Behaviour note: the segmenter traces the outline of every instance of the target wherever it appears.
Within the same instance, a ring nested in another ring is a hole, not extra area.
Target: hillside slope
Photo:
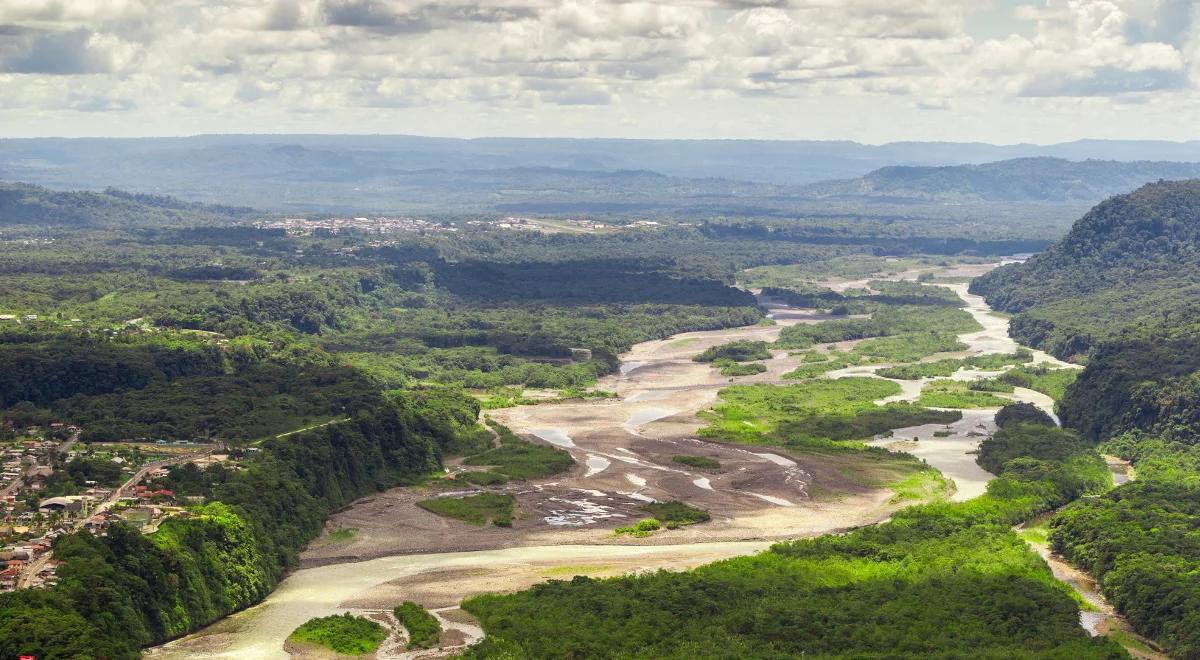
[[[1137,478],[1098,497],[1081,499],[1061,509],[1049,522],[1051,548],[1093,577],[1116,609],[1139,633],[1155,641],[1174,658],[1200,658],[1200,547],[1196,535],[1200,520],[1200,180],[1152,184],[1100,204],[1082,218],[1061,242],[1024,264],[1005,267],[975,281],[972,288],[999,307],[1015,313],[1013,333],[1062,355],[1078,353],[1088,364],[1058,404],[1061,421],[1091,440],[1102,441],[1098,451],[1131,461]]]
[[[1012,329],[1019,338],[1063,357],[1089,349],[1095,342],[1118,337],[1191,334],[1194,329],[1196,293],[1200,275],[1200,179],[1151,184],[1099,204],[1080,219],[1060,242],[1022,264],[1003,267],[973,282],[972,291],[986,296],[995,308],[1019,314]]]
[[[1095,160],[1073,161],[1056,158],[1039,157],[1014,159],[990,163],[935,167],[893,166],[874,170],[861,178],[812,184],[803,188],[807,195],[819,197],[863,197],[955,202],[968,201],[1040,201],[1049,202],[1094,201],[1131,190],[1144,183],[1164,179],[1179,179],[1200,176],[1200,163]]]
[[[0,225],[127,226],[131,225],[204,224],[235,218],[249,213],[250,209],[197,204],[161,196],[133,194],[111,188],[101,192],[74,191],[70,192],[53,191],[39,186],[22,183],[0,182]]]

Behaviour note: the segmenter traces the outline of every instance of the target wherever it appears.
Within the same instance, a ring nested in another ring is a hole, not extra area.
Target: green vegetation
[[[849,353],[838,351],[830,351],[824,354],[810,352],[805,354],[804,363],[796,368],[783,374],[782,378],[786,380],[802,380],[819,376],[830,371],[834,371],[862,363],[865,359],[862,355],[855,353]],[[820,361],[809,360],[808,355],[822,355],[826,358]]]
[[[705,469],[717,469],[721,467],[720,461],[706,457],[689,455],[676,455],[671,458],[674,462],[696,468]]]
[[[1064,503],[1075,492],[1105,488],[1094,474],[1105,467],[1097,454],[1088,450],[1063,462],[1036,453],[1023,459],[1038,462],[1045,470],[1036,477],[1027,470],[1006,471],[989,486],[987,494],[965,503],[940,503],[911,507],[897,512],[889,522],[847,533],[778,544],[762,554],[723,561],[685,572],[667,571],[605,579],[553,580],[516,594],[479,596],[464,601],[464,607],[481,621],[488,637],[464,657],[612,658],[638,656],[677,658],[834,656],[843,657],[911,657],[924,656],[1121,658],[1124,654],[1110,639],[1089,637],[1078,624],[1078,608],[1068,590],[1010,527],[1014,523]]]
[[[714,367],[719,368],[720,373],[724,376],[735,377],[753,375],[761,373],[767,372],[767,366],[759,362],[754,362],[743,364],[726,359],[718,359],[712,362]]]
[[[506,475],[491,471],[464,471],[456,474],[454,478],[469,484],[479,486],[485,486],[498,485],[506,483],[510,480]]]
[[[932,337],[926,343],[934,342],[933,337],[947,336],[952,340],[954,335],[980,330],[980,326],[968,312],[944,304],[926,305],[883,305],[872,302],[872,297],[860,297],[871,314],[871,318],[856,318],[830,321],[813,325],[796,325],[783,328],[776,346],[783,348],[808,348],[814,345],[852,340],[889,337],[912,334]],[[952,347],[944,350],[957,350]]]
[[[731,442],[784,445],[795,448],[810,447],[838,448],[841,441],[862,440],[891,429],[930,423],[948,423],[961,419],[961,412],[935,411],[903,403],[875,406],[876,400],[899,393],[901,389],[895,383],[877,378],[812,379],[790,386],[751,385],[724,388],[715,407],[701,415],[711,424],[698,432],[703,437]]]
[[[1014,386],[1027,388],[1046,394],[1056,401],[1062,400],[1068,388],[1082,372],[1078,369],[1066,368],[1052,369],[1043,365],[1029,365],[1015,368],[1007,371],[999,376],[999,380]]]
[[[1200,456],[1197,443],[1200,378],[1200,327],[1195,310],[1200,219],[1200,181],[1154,183],[1098,205],[1078,221],[1063,241],[1021,265],[1003,267],[971,285],[995,306],[1014,313],[1013,334],[1060,357],[1087,362],[1084,371],[1013,372],[1011,383],[1039,388],[1057,399],[1061,421],[1089,441],[1104,441],[1101,450],[1133,461],[1138,478],[1095,498],[1082,499],[1066,507],[1051,520],[1049,540],[1055,550],[1096,578],[1108,600],[1140,633],[1155,640],[1176,658],[1200,657],[1200,551],[1194,531],[1200,527]]]
[[[482,526],[489,522],[500,527],[511,527],[514,514],[515,499],[512,495],[505,493],[480,493],[464,497],[437,497],[417,502],[418,506],[438,515],[453,518],[473,525]]]
[[[922,467],[903,478],[887,485],[893,490],[894,494],[890,501],[893,503],[914,501],[921,502],[938,501],[943,500],[950,491],[950,484],[938,470],[928,467]]]
[[[996,413],[995,420],[997,427],[1003,428],[1013,424],[1036,424],[1049,427],[1057,426],[1052,418],[1034,404],[1021,402],[1007,404]]]
[[[882,377],[906,380],[915,380],[926,378],[949,377],[961,368],[971,368],[990,371],[1002,369],[1007,366],[1024,363],[1032,359],[1032,354],[1023,349],[1013,354],[989,354],[961,359],[948,359],[897,366],[880,369],[876,373]]]
[[[332,543],[350,541],[357,535],[358,530],[355,528],[342,528],[340,527],[330,532],[327,538]]]
[[[1000,407],[1010,403],[1009,399],[1002,398],[988,392],[975,389],[980,384],[963,381],[945,380],[936,380],[925,385],[918,400],[919,405],[940,408],[981,408]]]
[[[917,332],[865,340],[856,345],[852,350],[857,353],[876,360],[910,362],[938,353],[964,350],[968,347],[957,340],[956,335],[940,332]]]
[[[571,469],[574,465],[574,461],[569,452],[553,447],[523,440],[506,427],[489,419],[486,424],[497,433],[499,440],[499,446],[465,458],[462,464],[472,466],[489,466],[491,472],[498,473],[512,479],[522,480],[533,479],[552,475]]]
[[[0,655],[35,654],[46,657],[139,657],[141,647],[187,633],[261,600],[294,563],[301,548],[320,534],[329,512],[371,492],[420,479],[439,468],[438,454],[475,421],[478,409],[469,397],[439,391],[390,398],[365,392],[346,401],[349,421],[262,442],[237,472],[217,465],[205,470],[178,472],[179,495],[204,495],[211,502],[188,516],[167,519],[149,536],[123,525],[114,525],[103,538],[82,532],[58,538],[54,547],[54,558],[63,562],[56,588],[0,594]]]
[[[649,503],[642,506],[642,509],[652,514],[653,518],[659,521],[669,529],[687,525],[707,522],[712,518],[708,512],[679,501]]]
[[[770,359],[769,343],[758,341],[739,340],[709,348],[692,358],[695,362],[714,362],[721,359],[735,362],[743,362]]]
[[[1137,470],[1137,479],[1096,498],[1078,501],[1067,507],[1051,520],[1050,546],[1073,563],[1097,578],[1106,597],[1139,632],[1159,642],[1175,657],[1188,658],[1200,654],[1200,587],[1194,577],[1200,573],[1200,552],[1195,533],[1200,516],[1200,448],[1133,431],[1101,445],[1101,450],[1132,460]]]
[[[374,652],[388,636],[387,630],[379,624],[366,618],[347,614],[310,619],[289,635],[289,641],[322,646],[344,655],[363,655]]]
[[[614,531],[614,535],[627,535],[638,538],[648,537],[654,532],[661,529],[662,525],[659,520],[652,518],[647,518],[639,521],[631,526],[627,526],[617,527]]]
[[[440,644],[441,628],[440,622],[422,606],[412,601],[406,601],[394,608],[393,612],[396,618],[405,628],[409,634],[408,648],[435,648]]]

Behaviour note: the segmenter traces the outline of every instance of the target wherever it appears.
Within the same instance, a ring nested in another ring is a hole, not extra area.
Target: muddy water
[[[302,570],[291,575],[260,605],[229,617],[198,633],[150,650],[145,655],[150,658],[222,658],[285,659],[290,656],[283,649],[286,636],[310,618],[355,610],[343,604],[386,582],[435,570],[458,569],[478,570],[482,567],[544,567],[556,564],[631,561],[647,567],[669,566],[681,562],[687,565],[710,562],[721,558],[755,553],[769,547],[767,542],[694,543],[683,546],[557,546],[525,547],[491,551],[391,557],[350,564],[338,564]],[[493,589],[522,588],[544,578],[535,569],[530,579],[518,582],[492,583]],[[490,586],[483,583],[481,591]]]

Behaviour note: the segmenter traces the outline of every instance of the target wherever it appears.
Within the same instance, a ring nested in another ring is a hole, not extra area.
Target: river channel
[[[714,369],[691,362],[689,357],[709,346],[746,338],[773,341],[780,326],[755,326],[739,329],[691,333],[635,346],[623,359],[622,370],[600,386],[617,391],[618,400],[571,408],[569,403],[526,406],[506,412],[501,420],[518,432],[538,437],[573,452],[581,466],[572,477],[592,483],[577,499],[585,507],[618,509],[615,499],[665,499],[685,489],[689,502],[699,498],[705,505],[733,503],[718,535],[673,538],[668,545],[615,543],[581,530],[548,528],[519,537],[496,537],[509,546],[461,552],[414,552],[339,562],[337,558],[293,572],[260,604],[191,635],[147,651],[148,658],[288,658],[284,643],[291,631],[310,618],[348,611],[376,612],[409,598],[430,607],[451,608],[465,596],[490,590],[515,590],[552,577],[569,577],[573,574],[606,575],[657,568],[683,569],[726,558],[765,550],[772,538],[825,533],[885,519],[890,512],[880,506],[887,494],[848,500],[862,511],[847,512],[808,501],[805,488],[810,476],[792,460],[771,451],[719,445],[723,460],[744,460],[746,470],[762,471],[761,488],[655,463],[654,443],[709,445],[690,437],[700,425],[694,414],[710,406],[727,379],[713,377]],[[953,497],[959,500],[979,495],[993,476],[975,465],[977,443],[993,431],[995,410],[969,410],[958,423],[897,429],[891,438],[875,442],[913,453],[941,471],[957,487]],[[941,354],[935,358],[1013,352],[1019,347],[1008,336],[1008,319],[993,313],[981,297],[968,295],[965,285],[944,285],[952,287],[984,330],[959,336],[968,349],[959,354]],[[778,324],[822,322],[821,315],[771,302],[765,305]],[[768,364],[770,372],[742,381],[782,383],[778,375],[797,364],[782,350]],[[1018,389],[1011,398],[1030,402],[1052,413],[1052,400],[1034,391]],[[875,376],[877,366],[830,373],[830,377]],[[897,381],[905,392],[891,400],[915,399],[921,389],[910,381]],[[1041,352],[1035,352],[1035,361],[1070,367]],[[961,371],[955,378],[982,378],[995,373]],[[471,625],[459,625],[469,642]],[[543,423],[557,413],[563,422]],[[603,433],[590,433],[596,424],[604,425]],[[619,436],[624,445],[606,445]]]

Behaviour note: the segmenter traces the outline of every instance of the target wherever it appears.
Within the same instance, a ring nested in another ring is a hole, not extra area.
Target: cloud
[[[883,132],[936,115],[934,130],[952,116],[980,107],[976,125],[989,125],[987,108],[1018,107],[1069,117],[1085,99],[1090,109],[1135,108],[1147,97],[1166,100],[1146,105],[1146,112],[1172,107],[1180,117],[1200,108],[1196,90],[1200,69],[1200,16],[1194,0],[1044,0],[1012,10],[1010,0],[994,0],[993,11],[1010,13],[1012,29],[972,35],[978,0],[270,0],[214,0],[179,2],[155,0],[0,0],[0,81],[8,97],[0,102],[0,126],[32,121],[45,112],[169,119],[191,131],[217,122],[250,130],[303,116],[306,130],[341,130],[362,121],[389,128],[397,115],[453,130],[554,132],[588,126],[636,131],[647,112],[682,118],[677,125],[745,127],[749,130],[810,130],[810,117],[825,116],[830,125],[876,126]],[[771,119],[803,107],[807,121],[792,124]],[[882,106],[892,107],[897,117],[875,116]],[[764,117],[760,126],[741,117]],[[473,121],[449,121],[450,113]],[[862,117],[846,109],[866,108]]]
[[[0,31],[0,71],[12,73],[57,75],[102,73],[113,70],[114,64],[112,57],[95,43],[95,35],[84,28],[62,32],[52,32],[14,26],[4,26]]]

